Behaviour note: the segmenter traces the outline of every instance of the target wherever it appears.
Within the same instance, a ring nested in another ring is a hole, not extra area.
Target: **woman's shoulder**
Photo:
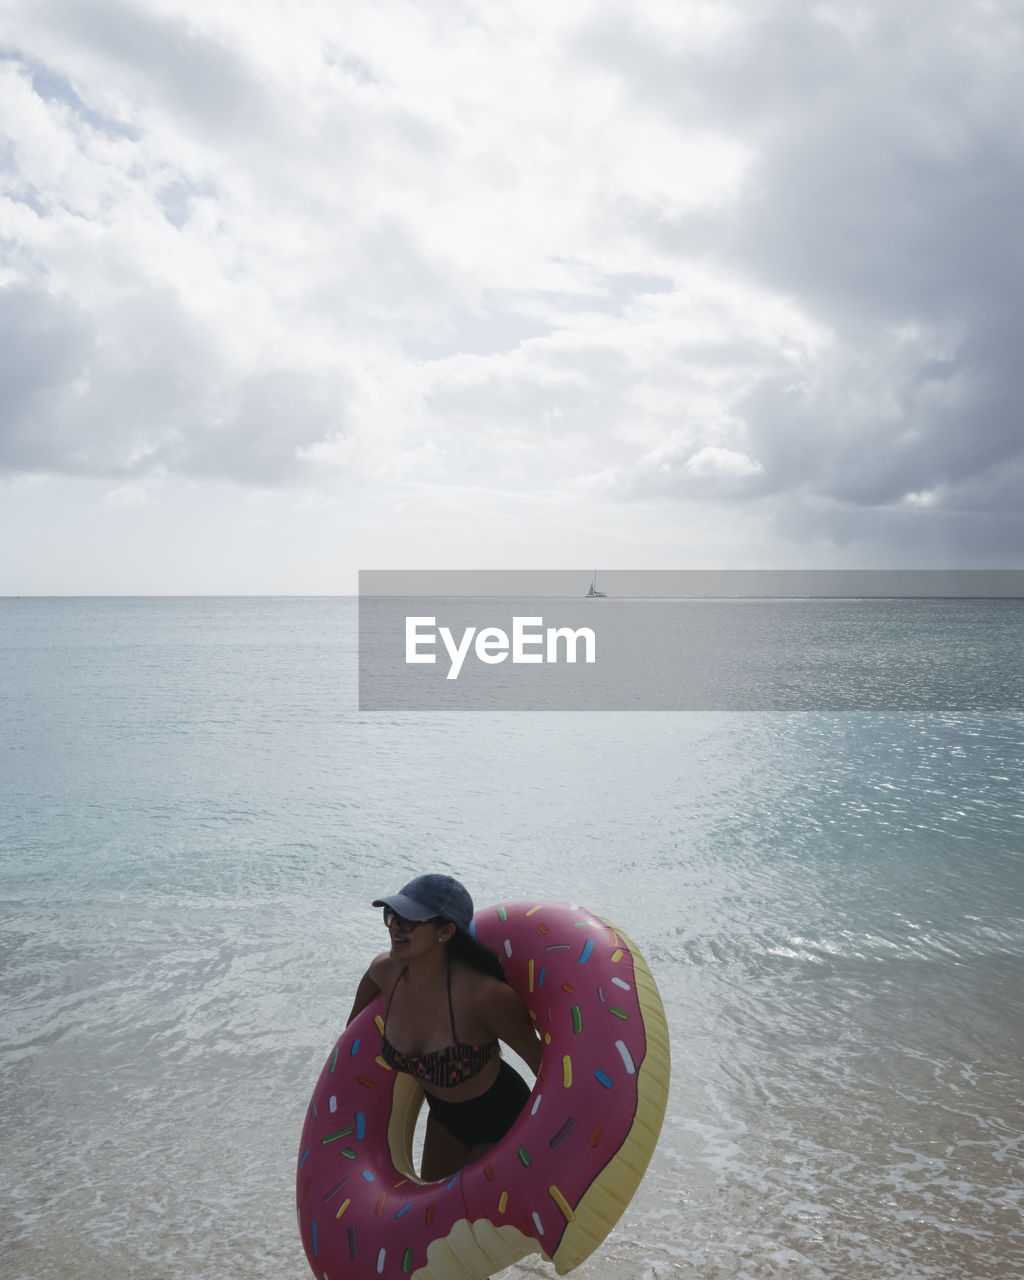
[[[474,1005],[481,1005],[485,1006],[496,998],[500,999],[504,993],[511,990],[503,980],[485,973],[462,961],[456,961],[452,966],[453,984],[463,998]]]
[[[528,1061],[534,1035],[529,1025],[527,1009],[518,993],[505,981],[467,966],[459,975],[459,984],[455,997],[460,1034],[472,1037],[473,1042],[481,1042],[485,1039],[502,1039]]]
[[[401,967],[399,962],[387,952],[382,952],[371,961],[367,970],[368,975],[382,991],[386,992],[399,975]]]
[[[348,1017],[348,1025],[381,994],[391,993],[397,980],[397,974],[393,974],[390,967],[393,963],[388,953],[383,953],[372,960],[359,982],[351,1010]]]

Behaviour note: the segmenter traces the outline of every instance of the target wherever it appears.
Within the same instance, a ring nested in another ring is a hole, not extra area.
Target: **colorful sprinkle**
[[[358,1256],[358,1245],[356,1229],[355,1225],[350,1225],[347,1229],[347,1237],[350,1259],[354,1261]]]
[[[315,1219],[311,1222],[311,1236],[313,1253],[314,1257],[318,1256],[318,1242],[317,1223]]]
[[[613,984],[626,991],[630,991],[631,989],[629,984],[617,976],[616,976],[611,979]]]
[[[340,1148],[340,1153],[345,1159],[353,1160],[357,1158],[355,1151],[348,1147]]]
[[[336,1219],[340,1219],[352,1202],[350,1198],[346,1198],[340,1206],[336,1214]]]
[[[432,1203],[427,1207],[425,1215],[425,1223],[427,1227],[431,1227],[433,1223],[436,1213],[436,1205]]]
[[[541,921],[538,925],[538,931],[545,935],[550,933],[550,929],[549,925]]]
[[[497,1208],[499,1214],[504,1215],[508,1206],[509,1195],[507,1190],[503,1190],[499,1196]]]
[[[332,1114],[336,1113],[337,1109],[337,1099],[336,1095],[331,1095],[329,1099],[329,1112]]]
[[[375,1181],[375,1177],[371,1170],[361,1170],[361,1176],[365,1181],[370,1182]]]
[[[333,1133],[326,1135],[321,1138],[322,1146],[342,1138],[351,1135],[353,1131],[351,1127],[347,1127]]]
[[[382,1212],[385,1203],[386,1197],[385,1193],[383,1191],[378,1193],[375,1204],[374,1212],[378,1215]]]
[[[562,944],[550,944],[545,947],[545,952],[568,951],[572,949],[568,943],[564,943]]]
[[[407,1201],[395,1215],[396,1220],[401,1219],[404,1215],[412,1206],[413,1201]]]
[[[413,1263],[413,1251],[410,1247],[403,1252],[402,1265],[402,1270],[404,1274],[408,1274],[412,1271]]]
[[[324,1195],[323,1200],[325,1203],[351,1181],[350,1177],[346,1176],[337,1183]]]
[[[543,904],[537,904],[531,908],[525,913],[527,917],[531,916],[542,909]]]
[[[539,975],[538,984],[538,989],[543,987],[547,971],[546,966],[542,967]]]
[[[570,1055],[564,1055],[562,1060],[563,1076],[563,1086],[568,1089],[572,1084],[572,1063]]]
[[[612,954],[610,958],[613,963],[617,963],[622,960],[624,953],[621,949],[616,949]]]
[[[505,939],[503,946],[504,951],[507,958],[511,958],[512,954],[512,948],[510,939]]]
[[[533,958],[531,957],[528,962],[528,991],[532,993],[534,990],[534,971],[535,963]]]
[[[376,1088],[376,1083],[368,1077],[364,1075],[359,1075],[357,1078],[358,1083],[367,1088],[374,1089]]]
[[[572,1208],[555,1184],[548,1187],[549,1194],[565,1218],[567,1222],[572,1222],[576,1218]]]
[[[562,990],[568,994],[571,994],[575,993],[576,988],[574,984],[566,981],[561,984]]]
[[[355,1116],[356,1124],[356,1138],[361,1141],[365,1135],[366,1126],[365,1115],[361,1112],[357,1112]]]
[[[603,986],[597,986],[597,995],[600,1003],[607,1003],[607,992]]]
[[[383,1035],[384,1029],[384,1021],[380,1014],[374,1016],[374,1022],[379,1032]]]
[[[618,1040],[615,1047],[618,1051],[628,1074],[633,1075],[636,1071],[635,1063],[629,1050],[624,1041]]]
[[[493,1166],[489,1163],[485,1163],[484,1168],[484,1172],[485,1176],[488,1181],[493,1181],[495,1176]]]
[[[579,1005],[574,1005],[571,1010],[572,1025],[574,1034],[579,1034],[582,1030],[582,1013]]]
[[[386,1255],[386,1250],[383,1246],[378,1252],[376,1264],[376,1270],[378,1274],[382,1274],[384,1270]]]
[[[532,1103],[530,1113],[532,1115],[536,1115],[542,1100],[542,1095],[538,1094]]]
[[[594,946],[594,939],[588,939],[579,958],[579,962],[581,965],[586,963],[592,953]]]
[[[544,1233],[543,1225],[539,1215],[536,1211],[533,1211],[531,1215],[534,1225],[538,1234],[542,1236]]]
[[[497,909],[497,913],[499,921],[504,922],[507,920],[507,910],[503,907],[499,906]]]
[[[606,1073],[599,1069],[594,1070],[594,1076],[605,1089],[611,1089],[613,1086],[613,1081]]]
[[[577,1126],[577,1121],[575,1117],[569,1117],[561,1127],[549,1141],[549,1146],[553,1149],[558,1149],[567,1141]]]
[[[532,1162],[530,1155],[525,1146],[520,1146],[517,1153],[520,1160],[524,1167],[529,1168]]]
[[[309,1150],[308,1148],[303,1151],[300,1159],[299,1166],[300,1171],[301,1171],[309,1154]]]
[[[388,1071],[394,1070],[391,1066],[381,1055],[377,1055],[374,1060],[377,1065]]]
[[[628,1020],[629,1016],[628,1013],[615,1006],[610,1006],[609,1011],[612,1015],[622,1020]]]
[[[330,1068],[330,1072],[333,1073],[336,1067],[337,1061],[338,1060],[339,1046],[335,1045],[331,1058]]]
[[[596,1148],[600,1144],[603,1134],[603,1126],[597,1123],[592,1130],[588,1138],[588,1143],[592,1148]]]

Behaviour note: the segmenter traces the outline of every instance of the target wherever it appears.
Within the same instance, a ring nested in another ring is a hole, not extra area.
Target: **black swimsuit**
[[[530,1095],[530,1089],[526,1082],[509,1063],[502,1059],[498,1076],[493,1084],[479,1097],[460,1102],[448,1101],[428,1092],[426,1098],[431,1114],[452,1136],[469,1148],[477,1144],[493,1144],[503,1138],[518,1117]]]

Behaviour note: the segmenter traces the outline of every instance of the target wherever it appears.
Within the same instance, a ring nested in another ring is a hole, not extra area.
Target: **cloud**
[[[215,335],[204,335],[174,296],[150,291],[118,302],[113,314],[90,315],[72,300],[56,298],[38,287],[14,285],[0,290],[0,374],[4,387],[4,412],[0,422],[0,466],[12,473],[46,473],[117,478],[169,473],[192,477],[217,477],[270,488],[300,480],[309,470],[301,455],[311,444],[344,429],[346,389],[343,380],[304,370],[270,368],[227,377]]]
[[[719,477],[725,479],[743,479],[763,472],[763,466],[746,455],[735,450],[714,446],[706,446],[690,456],[686,464],[686,470],[692,475],[698,477]]]
[[[26,284],[14,284],[0,290],[0,383],[3,389],[3,412],[0,418],[0,468],[13,471],[60,468],[75,446],[74,434],[63,427],[63,407],[75,399],[75,388],[95,350],[95,329],[72,300],[62,303],[42,289]]]
[[[1024,192],[1024,147],[1019,136],[1024,18],[1001,0],[842,4],[584,0],[469,9],[435,3],[200,5],[197,0],[10,0],[0,68],[0,316],[0,475],[107,477],[127,509],[152,480],[286,490],[329,500],[352,491],[397,512],[407,492],[503,494],[560,527],[565,499],[636,522],[638,546],[650,546],[668,512],[689,513],[702,530],[723,521],[722,547],[749,524],[754,557],[770,529],[802,556],[808,546],[857,548],[888,563],[903,554],[1019,556],[1024,547],[1011,481],[1024,469],[1018,315],[1024,265],[1014,218]]]
[[[832,337],[800,371],[770,369],[732,404],[771,485],[781,493],[816,492],[821,507],[836,502],[848,526],[888,505],[907,503],[906,517],[948,511],[953,529],[962,506],[985,505],[1004,467],[1018,467],[1024,448],[1020,419],[1024,374],[1019,359],[1019,299],[1024,263],[1012,221],[1024,195],[1024,147],[1014,123],[1020,112],[1019,56],[1024,52],[1024,24],[1012,6],[996,5],[810,6],[787,2],[763,4],[749,21],[736,22],[703,46],[671,41],[640,10],[616,11],[590,23],[580,47],[619,77],[633,99],[681,123],[691,117],[745,138],[752,156],[743,191],[721,226],[708,217],[645,218],[639,228],[659,250],[672,254],[716,253],[768,290],[786,297]],[[1006,529],[1019,553],[1019,526]]]

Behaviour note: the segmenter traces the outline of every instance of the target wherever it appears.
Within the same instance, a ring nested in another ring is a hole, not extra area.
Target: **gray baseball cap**
[[[460,882],[448,875],[432,873],[419,876],[406,884],[394,894],[375,900],[372,905],[376,907],[389,907],[397,914],[409,920],[420,921],[441,917],[452,922],[465,932],[469,932],[474,910],[471,895]]]

